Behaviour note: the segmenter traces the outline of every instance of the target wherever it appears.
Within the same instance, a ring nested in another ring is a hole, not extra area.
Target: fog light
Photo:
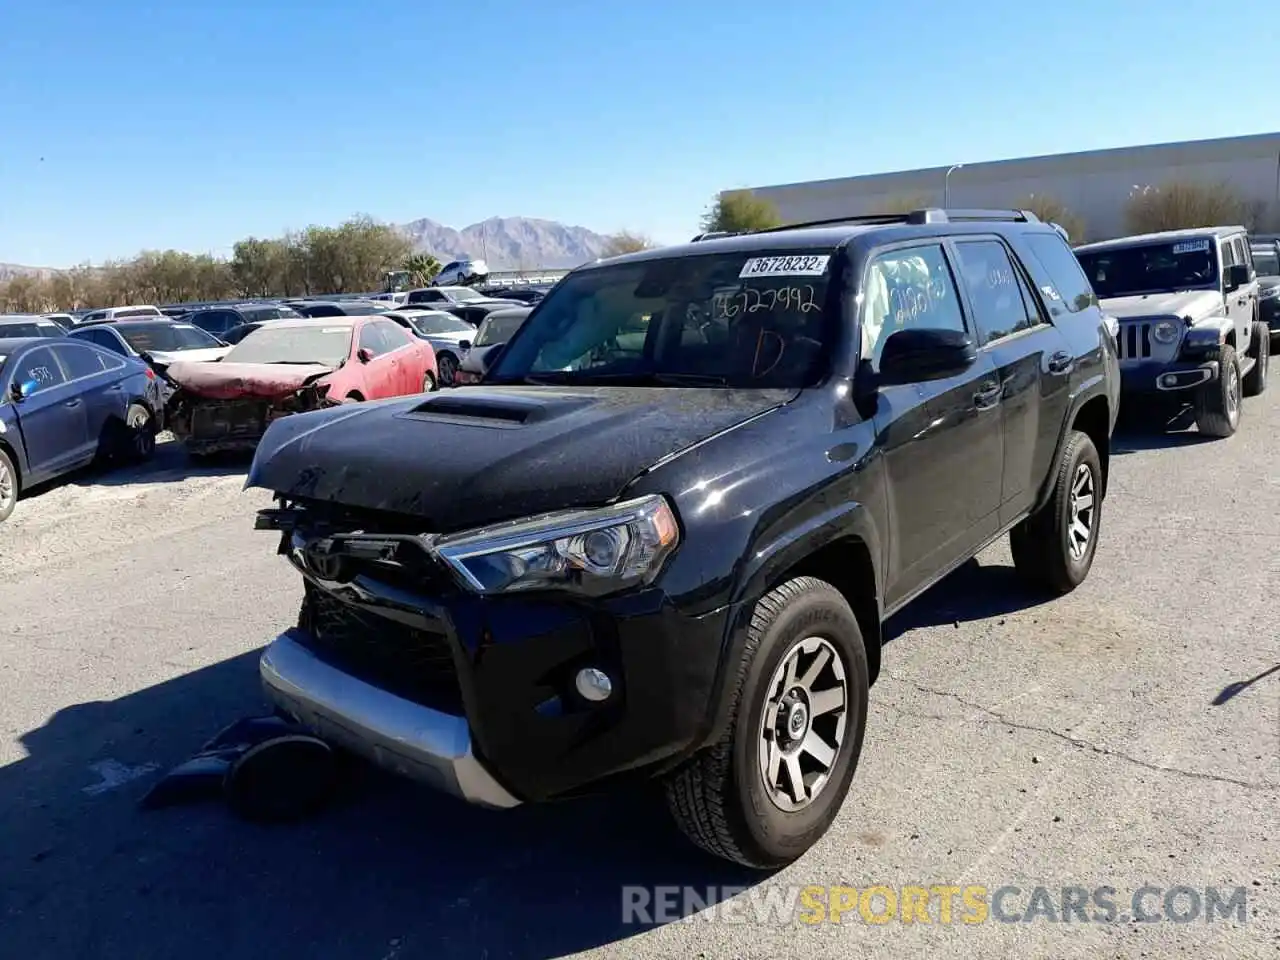
[[[575,686],[578,693],[585,699],[592,702],[600,702],[605,700],[611,695],[613,684],[608,675],[596,668],[584,668],[577,673],[575,680]]]

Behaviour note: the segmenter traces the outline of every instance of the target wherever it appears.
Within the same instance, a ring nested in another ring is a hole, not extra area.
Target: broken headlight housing
[[[596,596],[652,582],[679,542],[679,529],[674,512],[664,497],[652,495],[599,509],[564,511],[439,538],[432,546],[437,556],[447,564],[465,588],[483,595],[547,589],[569,590]]]

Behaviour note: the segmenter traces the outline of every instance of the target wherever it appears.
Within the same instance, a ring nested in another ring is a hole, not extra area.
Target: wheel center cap
[[[787,728],[791,737],[798,739],[804,734],[808,721],[807,708],[801,703],[796,702],[790,709],[787,720]]]

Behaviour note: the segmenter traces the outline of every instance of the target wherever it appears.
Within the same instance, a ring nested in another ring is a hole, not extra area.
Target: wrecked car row
[[[273,321],[248,335],[216,361],[179,361],[168,366],[162,373],[173,389],[165,408],[168,426],[193,455],[201,456],[228,451],[252,451],[270,424],[280,417],[339,404],[378,400],[433,391],[440,385],[435,355],[430,343],[413,335],[391,320],[372,316]]]

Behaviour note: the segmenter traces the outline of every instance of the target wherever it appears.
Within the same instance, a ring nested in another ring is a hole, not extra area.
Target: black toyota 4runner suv
[[[301,618],[265,649],[259,669],[276,706],[330,742],[478,804],[501,809],[661,776],[673,815],[690,838],[712,853],[763,869],[794,860],[824,834],[846,796],[864,739],[869,685],[879,672],[883,620],[1006,532],[1018,570],[1050,592],[1066,593],[1087,577],[1097,545],[1119,386],[1115,340],[1060,230],[1020,211],[922,211],[726,236],[609,259],[575,269],[538,305],[508,343],[488,355],[483,381],[451,392],[345,406],[276,420],[259,445],[247,484],[275,491],[279,505],[258,515],[305,581]]]

